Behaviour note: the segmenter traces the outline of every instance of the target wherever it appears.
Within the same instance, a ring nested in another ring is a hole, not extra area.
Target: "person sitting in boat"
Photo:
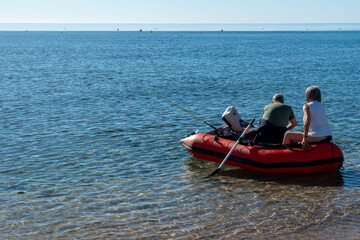
[[[328,123],[324,106],[321,103],[321,92],[318,86],[311,86],[306,89],[305,95],[305,99],[307,103],[303,106],[304,118],[303,117],[304,125],[304,132],[287,132],[284,137],[283,145],[287,145],[292,143],[292,141],[300,142],[305,147],[308,142],[318,142],[327,139],[331,139],[331,130]]]
[[[292,109],[290,106],[284,104],[284,99],[283,95],[279,94],[275,94],[272,99],[272,103],[265,106],[264,111],[263,117],[260,121],[259,127],[256,132],[258,133],[254,141],[258,142],[278,144],[282,143],[284,135],[286,131],[292,129],[297,126],[297,122]]]

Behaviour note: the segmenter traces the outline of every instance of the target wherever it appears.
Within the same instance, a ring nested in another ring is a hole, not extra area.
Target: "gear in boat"
[[[287,146],[279,144],[260,143],[253,140],[256,134],[256,129],[252,126],[245,138],[240,141],[226,163],[228,165],[234,166],[255,171],[271,173],[284,173],[307,174],[334,171],[340,168],[344,160],[342,152],[338,146],[332,142],[332,138],[328,138],[323,141],[311,144],[304,148],[299,144]],[[197,158],[218,163],[221,163],[224,158],[229,152],[244,129],[249,124],[241,119],[235,108],[230,107],[223,113],[223,119],[226,124],[217,129],[207,133],[194,133],[185,138],[180,141],[181,145],[192,155]]]

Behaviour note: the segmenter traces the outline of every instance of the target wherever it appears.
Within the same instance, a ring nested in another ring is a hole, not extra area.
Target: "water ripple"
[[[0,79],[1,108],[0,115],[0,202],[0,217],[1,238],[6,239],[267,239],[358,239],[360,222],[359,202],[360,172],[359,113],[356,106],[359,101],[359,32],[223,32],[187,32],[180,38],[176,32],[156,32],[151,35],[137,32],[65,32],[0,32]],[[306,86],[318,84],[323,92],[323,102],[326,108],[334,139],[344,153],[344,167],[339,172],[306,176],[260,174],[226,166],[219,176],[203,179],[219,165],[192,158],[179,144],[180,139],[197,129],[202,132],[210,131],[208,126],[143,87],[149,87],[214,126],[222,125],[221,115],[228,105],[235,105],[244,120],[260,119],[264,105],[268,104],[275,92],[284,93],[286,103],[293,107],[301,129],[302,108]]]

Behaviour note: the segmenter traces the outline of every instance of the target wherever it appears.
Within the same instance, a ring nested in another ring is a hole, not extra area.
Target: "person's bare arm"
[[[294,118],[290,120],[290,122],[286,128],[288,129],[286,130],[290,130],[297,126],[297,123],[296,118]]]
[[[303,106],[304,118],[304,128],[302,144],[305,145],[306,145],[306,139],[308,135],[310,123],[311,119],[309,106],[310,105],[306,104]]]

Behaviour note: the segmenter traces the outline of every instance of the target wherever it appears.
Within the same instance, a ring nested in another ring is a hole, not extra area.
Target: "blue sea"
[[[360,31],[224,31],[142,31],[0,31],[0,38],[0,239],[360,239],[360,95]],[[295,130],[301,130],[305,89],[311,85],[319,85],[335,143],[343,150],[345,161],[339,172],[311,175],[274,175],[255,173],[232,167],[225,167],[219,175],[204,180],[219,165],[192,158],[178,141],[193,131],[208,132],[212,128],[150,91],[156,92],[212,125],[219,126],[223,124],[221,116],[228,106],[235,106],[244,121],[261,118],[263,109],[275,93],[283,93],[286,104],[292,106],[299,125]]]

